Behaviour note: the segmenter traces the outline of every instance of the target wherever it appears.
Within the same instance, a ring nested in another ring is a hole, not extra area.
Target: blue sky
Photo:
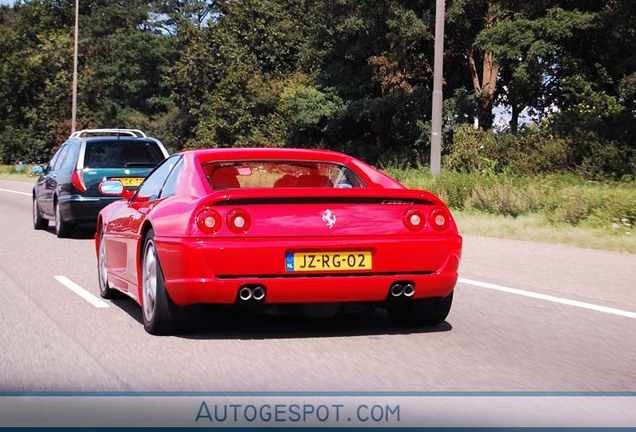
[[[10,5],[14,4],[15,1],[13,0],[0,0],[0,5]]]

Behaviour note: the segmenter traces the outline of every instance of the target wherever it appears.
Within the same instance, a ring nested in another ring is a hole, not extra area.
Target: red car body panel
[[[401,279],[415,282],[417,290],[413,298],[428,297],[445,297],[452,291],[457,279],[459,256],[454,250],[461,244],[445,245],[443,239],[435,243],[399,242],[391,240],[373,243],[352,238],[343,238],[341,243],[322,241],[310,243],[305,240],[287,241],[264,240],[246,247],[242,241],[224,242],[222,247],[215,246],[212,241],[174,241],[156,238],[161,258],[165,259],[164,272],[167,287],[174,302],[181,306],[194,303],[234,303],[240,287],[247,284],[261,284],[267,288],[266,303],[357,302],[382,301],[386,300],[390,284]],[[382,267],[369,272],[349,272],[342,275],[332,272],[289,274],[285,273],[285,253],[289,250],[306,250],[309,243],[315,250],[325,251],[372,250],[374,262],[383,262]],[[435,253],[440,256],[446,252],[446,257],[428,260],[428,266],[424,267],[415,259],[403,260],[405,249],[415,255]],[[232,263],[227,266],[215,266],[214,263]],[[392,271],[382,271],[384,267]],[[429,270],[416,270],[423,267]],[[347,246],[341,249],[344,242]]]
[[[231,304],[236,302],[238,290],[246,284],[259,284],[266,288],[265,304],[386,301],[390,284],[404,280],[414,282],[416,290],[412,298],[445,297],[453,291],[458,275],[462,241],[452,216],[442,201],[430,192],[409,189],[369,165],[345,155],[329,151],[290,149],[215,149],[183,152],[181,173],[172,197],[146,200],[121,200],[106,207],[99,215],[96,248],[102,231],[105,241],[109,281],[113,288],[123,291],[141,303],[140,263],[145,232],[152,227],[167,292],[177,306],[199,303]],[[366,188],[248,188],[213,191],[202,167],[208,162],[258,160],[323,161],[347,166],[366,184]],[[286,267],[291,253],[311,253],[324,260],[326,252],[334,260],[349,258],[352,253],[367,252],[371,258],[371,269],[341,271],[333,267],[318,271],[291,271]],[[215,234],[204,233],[197,225],[197,217],[202,209],[213,209],[224,223]],[[228,214],[237,209],[247,213],[250,228],[244,233],[233,232],[228,225]],[[405,219],[414,211],[425,220],[419,230],[410,229]],[[443,228],[433,226],[432,220],[438,212],[446,215],[446,224]]]

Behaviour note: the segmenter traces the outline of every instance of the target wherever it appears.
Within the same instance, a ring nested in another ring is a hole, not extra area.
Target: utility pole
[[[71,133],[76,132],[76,122],[77,100],[77,80],[78,58],[78,29],[79,7],[79,0],[75,0],[75,15],[74,38],[74,56],[73,71],[72,94],[72,108]]]
[[[432,116],[431,153],[430,157],[431,169],[431,173],[435,175],[439,173],[441,169],[442,117],[443,91],[442,93],[443,71],[444,28],[445,10],[445,0],[436,0],[435,26],[434,59],[434,73],[432,103]]]

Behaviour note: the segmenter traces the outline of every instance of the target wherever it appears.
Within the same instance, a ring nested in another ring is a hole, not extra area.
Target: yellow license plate
[[[286,271],[338,271],[361,270],[372,270],[372,253],[369,251],[346,251],[342,252],[290,252],[286,253],[285,261]]]
[[[113,178],[110,180],[115,180],[119,181],[126,187],[135,187],[139,186],[142,182],[144,178]]]

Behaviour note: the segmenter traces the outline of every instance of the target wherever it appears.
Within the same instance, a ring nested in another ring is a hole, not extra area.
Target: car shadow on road
[[[71,236],[68,237],[68,239],[82,240],[93,239],[95,238],[95,228],[76,228],[73,232]],[[52,235],[56,237],[55,229],[54,225],[49,227],[42,231]]]
[[[378,308],[365,308],[361,310],[339,313],[335,316],[326,318],[309,318],[293,314],[275,314],[210,307],[192,308],[194,317],[188,322],[186,330],[178,331],[172,336],[195,340],[219,340],[234,339],[241,340],[258,339],[323,338],[403,334],[416,334],[446,332],[452,330],[452,325],[447,322],[428,327],[414,327],[398,326],[393,323],[384,309]],[[112,303],[120,308],[134,319],[143,326],[141,306],[127,298],[112,299]]]
[[[452,327],[449,323],[445,322],[437,326],[427,327],[404,327],[393,324],[385,311],[380,309],[371,311],[339,314],[329,318],[309,318],[291,315],[259,315],[243,317],[234,316],[213,318],[205,317],[200,321],[201,325],[193,333],[180,335],[182,337],[192,339],[277,339],[300,338],[323,338],[423,333],[451,331]]]

